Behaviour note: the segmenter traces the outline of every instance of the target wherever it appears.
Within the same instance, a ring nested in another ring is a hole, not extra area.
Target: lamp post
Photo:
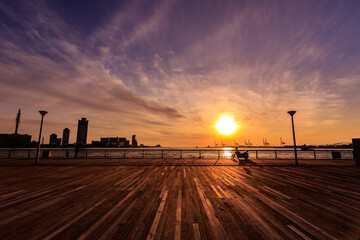
[[[296,144],[295,133],[294,126],[293,115],[297,112],[295,111],[288,111],[288,113],[291,117],[292,124],[293,138],[294,145],[295,161],[295,165],[298,166],[298,160],[297,155]]]
[[[38,112],[42,115],[41,122],[39,135],[38,146],[36,155],[35,164],[36,166],[39,160],[40,148],[41,143],[40,143],[42,131],[43,121],[44,116],[49,112],[42,110]]]

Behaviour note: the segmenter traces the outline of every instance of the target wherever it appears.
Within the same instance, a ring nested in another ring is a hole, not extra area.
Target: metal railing
[[[180,159],[185,158],[214,158],[218,159],[225,158],[229,158],[236,151],[232,149],[178,149],[174,148],[172,149],[128,148],[80,148],[76,155],[76,150],[73,148],[43,148],[40,153],[40,158],[68,159],[77,158],[112,158],[116,159],[135,158],[158,158],[163,159],[176,158]],[[315,149],[317,150],[301,151],[302,150],[297,151],[298,155],[298,159],[315,159],[319,160],[324,159],[353,159],[353,149],[329,150]],[[248,150],[250,160],[251,159],[294,159],[294,151],[290,149],[276,150],[262,150]],[[17,148],[12,149],[0,149],[0,159],[30,159],[36,157],[36,149],[34,148],[29,149]],[[239,150],[242,152],[245,150]]]

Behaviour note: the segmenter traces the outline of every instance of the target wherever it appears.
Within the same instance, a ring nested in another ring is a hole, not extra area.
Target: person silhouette
[[[79,147],[77,144],[75,147],[75,154],[74,158],[77,158],[78,156],[79,151]]]

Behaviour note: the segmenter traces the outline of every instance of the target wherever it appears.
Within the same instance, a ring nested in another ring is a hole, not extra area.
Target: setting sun
[[[238,126],[232,118],[228,116],[224,116],[220,118],[216,125],[216,128],[220,134],[224,135],[228,135],[233,133],[237,128]]]

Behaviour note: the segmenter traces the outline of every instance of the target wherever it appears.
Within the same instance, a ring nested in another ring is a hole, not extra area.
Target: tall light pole
[[[288,113],[291,117],[292,124],[293,138],[294,145],[295,161],[295,165],[298,166],[298,162],[297,153],[296,144],[295,133],[294,126],[293,115],[297,112],[295,111],[288,111]]]
[[[38,112],[42,115],[40,129],[38,143],[37,153],[36,154],[35,164],[36,166],[39,160],[40,149],[41,141],[40,143],[42,131],[43,121],[44,116],[49,112],[42,110]]]

